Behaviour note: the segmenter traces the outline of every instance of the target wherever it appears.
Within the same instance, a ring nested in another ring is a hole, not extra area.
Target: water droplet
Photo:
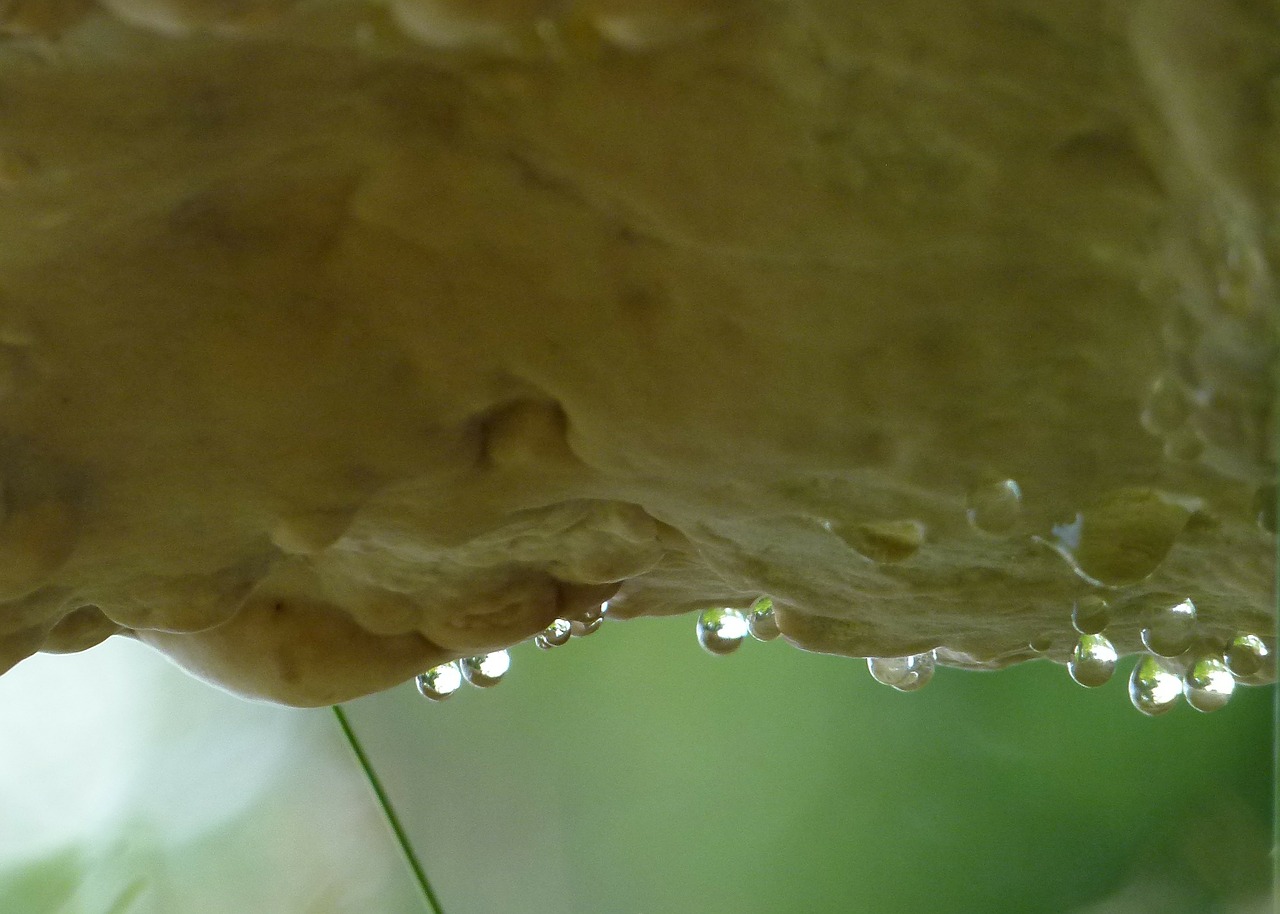
[[[1081,634],[1090,635],[1103,633],[1109,622],[1109,607],[1105,600],[1095,595],[1088,595],[1077,600],[1074,605],[1072,615],[1072,624],[1074,629]]]
[[[609,602],[605,601],[600,605],[585,612],[578,618],[570,621],[570,632],[573,637],[585,637],[594,633],[599,630],[609,609]]]
[[[1029,641],[1028,648],[1037,653],[1045,653],[1053,646],[1053,640],[1050,635],[1044,634],[1035,637]]]
[[[1255,494],[1253,504],[1253,508],[1258,526],[1264,531],[1273,534],[1277,534],[1277,487],[1273,485],[1266,485],[1259,488]]]
[[[1130,678],[1129,691],[1131,701],[1135,708],[1147,716],[1157,716],[1171,709],[1182,694],[1183,683],[1177,671],[1171,667],[1167,661],[1157,656],[1145,655],[1137,663]]]
[[[921,522],[913,520],[862,523],[858,525],[831,524],[830,529],[849,546],[867,559],[880,564],[893,564],[907,560],[918,551],[924,540],[926,528]]]
[[[571,623],[563,619],[556,619],[545,629],[535,637],[535,642],[540,648],[547,649],[564,645],[569,641],[572,635]]]
[[[467,681],[475,686],[484,688],[496,686],[509,670],[511,662],[509,653],[504,649],[483,655],[465,658],[461,663],[462,674]]]
[[[1225,653],[1225,662],[1230,672],[1238,678],[1244,680],[1256,676],[1270,661],[1270,651],[1264,641],[1257,634],[1239,634],[1232,640]]]
[[[975,487],[968,495],[967,517],[971,525],[977,529],[994,534],[1007,533],[1017,524],[1021,509],[1022,494],[1018,483],[1011,478]]]
[[[1078,684],[1090,688],[1102,686],[1111,679],[1115,669],[1118,657],[1116,650],[1110,640],[1100,634],[1086,634],[1079,639],[1068,662],[1068,672]]]
[[[1183,691],[1188,704],[1197,710],[1206,713],[1218,710],[1226,705],[1230,699],[1235,687],[1235,681],[1222,658],[1217,656],[1206,656],[1195,661],[1187,672]]]
[[[431,669],[417,676],[415,681],[417,689],[422,696],[432,701],[443,701],[452,695],[460,688],[462,681],[462,672],[456,662],[450,662]]]
[[[697,637],[702,647],[710,653],[716,655],[727,655],[738,649],[749,633],[749,625],[744,613],[730,608],[716,608],[704,611],[700,616],[697,623]]]
[[[1078,520],[1078,540],[1074,545],[1066,538],[1059,547],[1085,579],[1093,583],[1115,586],[1137,583],[1150,575],[1163,562],[1193,512],[1177,498],[1152,489],[1138,488],[1115,490],[1082,513]]]
[[[572,636],[577,637],[585,637],[594,633],[599,630],[603,623],[602,618],[596,618],[588,621],[575,620],[570,623],[570,628]]]
[[[1191,412],[1191,408],[1185,393],[1177,381],[1167,376],[1162,376],[1154,382],[1148,394],[1141,417],[1142,426],[1153,434],[1162,435],[1173,432],[1184,424]]]
[[[751,636],[757,640],[763,642],[773,641],[781,635],[774,613],[772,599],[763,597],[756,600],[752,605],[749,611],[748,622]]]
[[[1153,653],[1162,657],[1176,657],[1188,651],[1196,632],[1197,617],[1195,605],[1190,599],[1175,599],[1166,598],[1149,611],[1148,621],[1141,633],[1142,643]]]
[[[936,664],[934,653],[930,652],[900,658],[869,658],[867,662],[870,673],[877,681],[903,692],[915,691],[926,685],[932,678]]]

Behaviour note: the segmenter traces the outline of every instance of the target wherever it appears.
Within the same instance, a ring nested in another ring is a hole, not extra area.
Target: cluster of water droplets
[[[749,637],[762,642],[772,641],[780,635],[772,600],[766,596],[755,600],[746,611],[728,607],[717,607],[703,611],[697,620],[696,633],[699,644],[712,655],[723,656],[736,652]]]
[[[704,611],[698,618],[696,630],[698,641],[705,650],[714,655],[723,656],[735,652],[750,638],[763,642],[775,640],[780,634],[771,598],[761,596],[746,611],[728,607],[718,607]],[[936,666],[936,658],[933,651],[904,657],[868,659],[868,667],[873,678],[900,691],[909,692],[919,690],[931,680]]]
[[[1207,713],[1226,706],[1237,684],[1260,685],[1274,680],[1274,661],[1269,645],[1257,634],[1241,633],[1219,650],[1206,648],[1194,601],[1181,595],[1157,591],[1124,601],[1119,615],[1141,618],[1141,640],[1145,650],[1130,675],[1129,693],[1132,704],[1148,717],[1166,713],[1183,697],[1192,708]],[[1117,491],[1093,509],[1093,525],[1109,534],[1120,532],[1119,543],[1091,544],[1084,528],[1089,518],[1081,515],[1071,529],[1055,530],[1056,549],[1068,559],[1080,577],[1096,586],[1117,588],[1150,572],[1168,550],[1169,530],[1184,523],[1191,508],[1148,489]],[[1113,679],[1120,654],[1106,633],[1113,616],[1112,606],[1099,594],[1079,598],[1072,607],[1071,624],[1078,637],[1066,664],[1071,678],[1084,687],[1097,688]],[[720,657],[736,652],[747,640],[770,642],[781,636],[772,598],[761,596],[745,609],[726,606],[709,608],[699,614],[696,625],[697,641],[706,652]],[[510,655],[504,650],[442,664],[416,677],[418,690],[430,700],[443,701],[467,683],[483,688],[498,684],[510,667]],[[1002,536],[1018,527],[1023,491],[1013,479],[1000,479],[974,488],[968,495],[967,518],[975,530]],[[884,564],[907,559],[923,540],[924,527],[915,521],[863,525],[847,535],[863,553]],[[932,679],[939,659],[934,650],[908,656],[867,658],[869,672],[876,681],[903,692],[917,691]],[[608,610],[608,602],[574,619],[558,618],[531,640],[546,651],[598,631]],[[1047,635],[1030,643],[1031,649],[1042,653],[1050,649],[1052,638]],[[1126,528],[1129,518],[1136,515],[1143,521],[1137,533]]]
[[[547,650],[567,644],[572,638],[589,636],[599,630],[608,611],[608,601],[595,609],[589,611],[578,618],[572,619],[557,618],[545,629],[532,639],[539,649]]]
[[[1141,640],[1147,652],[1140,657],[1129,679],[1129,698],[1136,709],[1149,717],[1164,714],[1184,698],[1189,706],[1206,714],[1226,706],[1238,684],[1261,684],[1270,680],[1271,651],[1261,637],[1250,633],[1239,634],[1221,650],[1191,651],[1199,633],[1196,607],[1192,600],[1163,592],[1141,596],[1133,604],[1142,614]],[[1080,636],[1067,663],[1070,675],[1078,683],[1091,689],[1105,684],[1113,677],[1119,654],[1104,633],[1111,619],[1107,601],[1093,594],[1077,601],[1072,610],[1072,625]]]
[[[488,688],[498,685],[510,669],[511,661],[509,653],[504,649],[439,665],[417,676],[415,683],[420,694],[429,700],[437,702],[446,700],[461,689],[464,682],[480,688]]]
[[[444,701],[460,690],[465,682],[482,689],[498,685],[510,669],[511,659],[509,652],[504,649],[442,664],[418,675],[414,681],[421,696],[435,702]],[[532,638],[536,646],[545,650],[567,644],[573,637],[585,637],[599,630],[608,610],[608,602],[574,619],[556,619],[545,629]]]

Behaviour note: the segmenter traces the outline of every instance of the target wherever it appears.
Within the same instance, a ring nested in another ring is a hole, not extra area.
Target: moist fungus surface
[[[449,661],[494,652],[608,605],[618,619],[772,602],[771,626],[803,649],[918,663],[879,664],[890,679],[940,664],[988,670],[1042,655],[1065,664],[1079,653],[1072,608],[1100,597],[1112,656],[1140,651],[1169,608],[1191,602],[1196,701],[1214,704],[1222,652],[1248,666],[1247,635],[1274,649],[1276,265],[1280,30],[1275,6],[1246,0],[792,2],[688,0],[298,2],[183,0],[25,1],[0,10],[0,610],[0,668],[40,650],[80,651],[114,634],[142,639],[201,677],[243,695],[299,705],[328,704],[386,688]],[[1133,686],[1154,711],[1165,699],[1163,667],[1153,660]]]

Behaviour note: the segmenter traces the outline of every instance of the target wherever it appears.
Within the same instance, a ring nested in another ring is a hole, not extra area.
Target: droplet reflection
[[[1229,702],[1235,687],[1235,680],[1221,657],[1215,656],[1208,656],[1197,659],[1187,671],[1184,687],[1184,695],[1189,705],[1199,711],[1207,713],[1219,710]]]
[[[1079,633],[1089,635],[1102,633],[1109,623],[1109,607],[1105,600],[1095,595],[1088,595],[1077,600],[1073,607],[1072,618],[1072,626]]]
[[[570,640],[572,633],[571,623],[563,619],[556,619],[534,639],[537,646],[543,649],[548,649],[564,645]]]
[[[920,689],[930,681],[934,673],[936,664],[934,653],[930,652],[905,657],[891,658],[868,658],[868,668],[871,674],[877,681],[903,692],[910,692]]]
[[[1114,672],[1118,657],[1117,652],[1111,641],[1101,634],[1086,634],[1079,639],[1068,662],[1068,671],[1072,678],[1079,684],[1088,688],[1095,688],[1103,685],[1110,680]]]
[[[763,642],[772,641],[781,635],[774,612],[772,600],[766,597],[761,597],[754,602],[749,611],[748,622],[751,636],[757,640]]]
[[[443,701],[458,691],[462,683],[462,672],[456,662],[450,662],[431,669],[417,676],[415,682],[417,689],[422,696],[432,701]]]
[[[1261,672],[1270,661],[1270,651],[1264,641],[1258,635],[1245,633],[1237,636],[1229,645],[1225,654],[1225,662],[1230,672],[1239,679],[1246,680]]]
[[[485,688],[497,685],[509,670],[511,663],[510,656],[506,650],[500,650],[483,655],[465,658],[461,663],[462,676],[474,686]]]
[[[1195,633],[1197,621],[1196,607],[1190,599],[1183,599],[1177,602],[1169,601],[1162,607],[1156,607],[1151,612],[1146,626],[1141,633],[1141,641],[1151,652],[1162,657],[1176,657],[1188,651]]]
[[[697,638],[702,647],[713,655],[727,655],[737,650],[749,633],[749,625],[744,613],[730,608],[715,608],[704,611],[700,616],[697,623]]]
[[[1178,672],[1163,658],[1147,654],[1139,660],[1130,678],[1129,691],[1131,701],[1135,708],[1147,716],[1157,716],[1170,710],[1182,694],[1183,684]]]
[[[1011,530],[1017,523],[1021,509],[1022,493],[1018,483],[1011,478],[975,487],[968,495],[967,516],[971,525],[977,529],[994,534],[1002,534]]]

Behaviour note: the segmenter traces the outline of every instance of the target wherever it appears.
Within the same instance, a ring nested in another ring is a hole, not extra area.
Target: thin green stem
[[[334,704],[333,711],[344,734],[384,813],[397,841],[425,899],[434,914],[443,914],[443,909],[433,889],[414,849],[372,765],[342,708]]]

